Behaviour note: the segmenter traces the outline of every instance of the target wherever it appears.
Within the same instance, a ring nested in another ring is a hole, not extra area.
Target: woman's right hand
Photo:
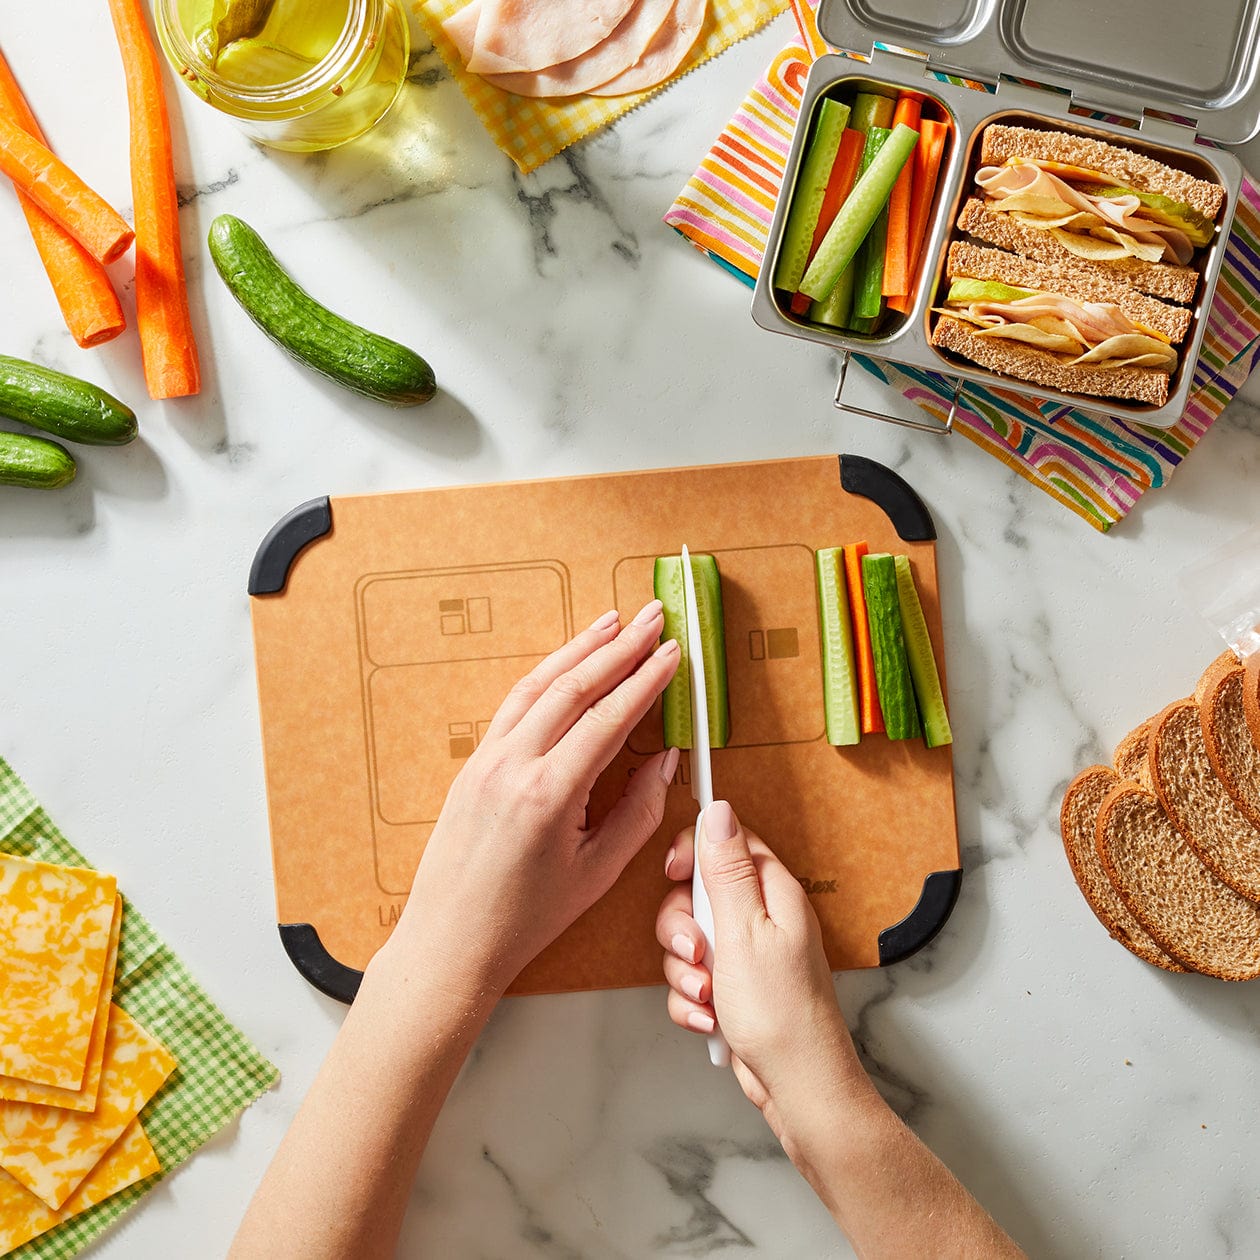
[[[758,836],[743,829],[727,801],[717,801],[705,812],[701,842],[701,866],[714,917],[714,975],[697,962],[704,954],[703,936],[692,914],[691,881],[694,853],[691,829],[679,834],[666,862],[666,874],[679,884],[668,892],[657,916],[657,939],[666,951],[664,963],[670,1017],[681,1027],[705,1035],[713,1030],[715,1018],[731,1047],[733,1069],[747,1097],[759,1107],[790,1155],[798,1124],[825,1099],[872,1088],[860,1064],[838,1005],[816,915],[801,885]]]

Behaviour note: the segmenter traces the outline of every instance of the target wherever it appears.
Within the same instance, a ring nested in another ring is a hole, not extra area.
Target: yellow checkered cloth
[[[461,8],[467,0],[413,0],[414,12],[459,86],[495,142],[523,172],[532,171],[559,152],[649,99],[689,72],[752,33],[788,7],[789,0],[710,0],[703,31],[684,63],[675,75],[653,89],[620,97],[579,96],[571,98],[537,99],[520,97],[492,85],[463,69],[458,53],[441,28],[443,22]]]

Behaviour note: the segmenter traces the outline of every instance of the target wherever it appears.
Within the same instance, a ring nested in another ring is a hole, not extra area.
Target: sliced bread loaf
[[[1111,936],[1144,961],[1170,971],[1181,972],[1185,969],[1161,949],[1129,910],[1112,885],[1102,865],[1095,842],[1097,818],[1104,798],[1120,780],[1108,766],[1091,766],[1076,776],[1065,793],[1060,814],[1061,836],[1073,875],[1089,907]]]
[[[1131,912],[1161,948],[1185,967],[1226,980],[1248,980],[1260,976],[1260,906],[1223,884],[1202,864],[1168,817],[1157,797],[1135,784],[1121,782],[1108,793],[1099,810],[1096,840],[1100,860],[1114,888]]]
[[[1149,777],[1147,752],[1149,735],[1154,719],[1149,719],[1124,737],[1116,747],[1113,758],[1113,764],[1119,777],[1138,783],[1150,791],[1152,786]]]
[[[1151,783],[1169,818],[1204,864],[1223,882],[1244,896],[1260,902],[1260,831],[1242,814],[1214,770],[1206,748],[1198,703],[1189,700],[1173,703],[1156,718],[1148,742],[1148,764]]]
[[[1227,649],[1211,662],[1199,678],[1193,694],[1193,699],[1201,704],[1207,695],[1229,671],[1238,667],[1239,663],[1237,658],[1231,650]]]
[[[1243,701],[1246,720],[1254,741],[1260,745],[1260,654],[1253,654],[1244,665]]]
[[[1254,828],[1260,828],[1260,751],[1246,722],[1243,700],[1244,668],[1237,664],[1220,676],[1200,701],[1199,712],[1206,752],[1212,768],[1240,812]]]

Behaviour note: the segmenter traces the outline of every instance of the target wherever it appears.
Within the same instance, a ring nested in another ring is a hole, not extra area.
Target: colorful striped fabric
[[[1124,517],[1146,490],[1163,486],[1245,381],[1260,357],[1260,189],[1245,177],[1187,408],[1177,426],[1163,431],[1080,409],[1033,401],[1012,392],[967,383],[953,427],[1104,532]],[[802,39],[780,51],[665,216],[665,221],[751,287],[759,269],[810,62],[824,46],[814,27],[803,24]],[[940,374],[855,355],[855,362],[943,422],[953,397],[953,384]]]

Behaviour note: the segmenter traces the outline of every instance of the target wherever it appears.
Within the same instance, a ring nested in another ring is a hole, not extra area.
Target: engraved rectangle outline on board
[[[780,542],[753,546],[711,549],[695,554],[707,554],[718,558],[723,555],[740,554],[761,551],[775,551],[801,549],[807,552],[812,570],[815,549],[803,543]],[[816,743],[826,738],[825,724],[817,736],[808,739],[794,740],[782,740],[742,744],[732,741],[726,747],[737,748],[777,747],[791,745]],[[617,572],[621,565],[629,562],[656,559],[660,553],[646,553],[619,557],[612,565],[612,575],[615,606],[620,607],[622,602],[617,592]],[[819,696],[822,697],[823,687],[821,668],[821,643],[818,650],[819,671]],[[817,614],[817,594],[816,585],[811,585],[815,603],[815,617]],[[750,659],[768,659],[768,653],[766,657]],[[750,638],[750,651],[753,642]],[[719,575],[721,569],[719,560]]]
[[[447,566],[398,571],[382,571],[361,575],[354,586],[356,645],[359,663],[361,713],[363,722],[364,751],[368,780],[367,812],[371,821],[373,876],[379,890],[387,896],[406,895],[386,887],[381,877],[377,830],[378,816],[386,826],[420,826],[432,824],[436,819],[411,821],[401,824],[390,823],[379,814],[378,782],[374,754],[375,741],[369,693],[370,678],[381,667],[372,662],[367,653],[365,616],[363,593],[373,581],[426,577],[453,576],[512,571],[544,570],[555,574],[560,580],[561,589],[562,643],[573,636],[572,588],[568,567],[561,560],[539,559],[494,564]],[[535,652],[522,655],[522,659],[548,654]],[[512,659],[507,656],[474,659]],[[450,661],[432,661],[425,664],[442,664]]]

